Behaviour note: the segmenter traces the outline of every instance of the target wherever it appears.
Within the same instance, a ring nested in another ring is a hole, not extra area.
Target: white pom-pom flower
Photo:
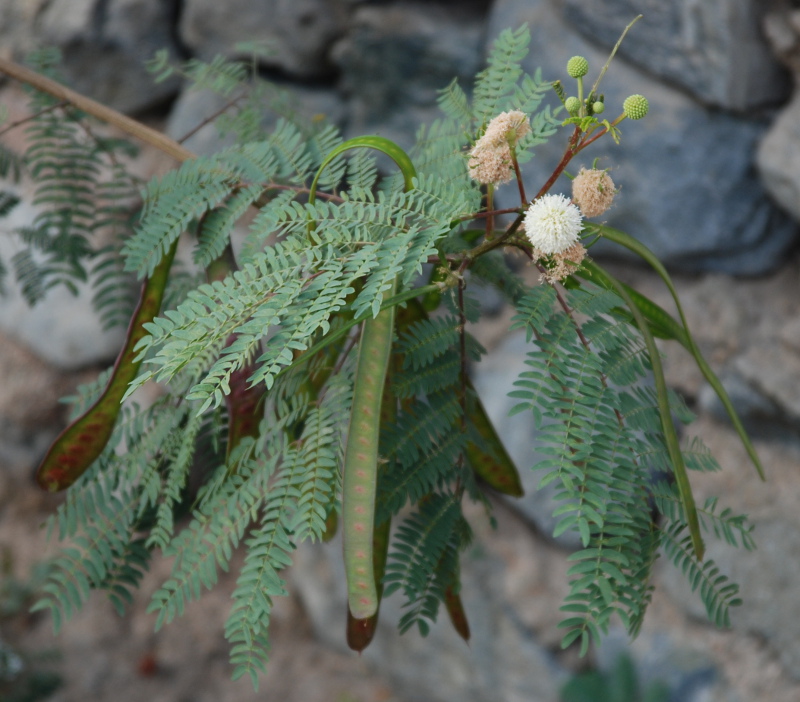
[[[552,195],[548,194],[541,197],[530,205],[524,219],[523,226],[532,245],[541,252],[549,255],[561,253],[573,246],[578,241],[583,218],[579,208],[563,195]]]

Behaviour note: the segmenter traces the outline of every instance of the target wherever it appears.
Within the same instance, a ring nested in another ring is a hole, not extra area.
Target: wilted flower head
[[[485,133],[476,143],[470,152],[469,167],[471,177],[483,184],[500,184],[510,181],[513,176],[513,163],[511,150],[530,130],[529,118],[521,111],[502,112],[490,121]]]
[[[573,200],[579,207],[585,217],[595,217],[601,215],[609,209],[616,193],[613,181],[605,170],[582,168],[572,182],[572,192]]]
[[[577,242],[563,252],[547,255],[535,248],[533,252],[534,259],[538,261],[543,270],[542,274],[542,278],[551,284],[565,280],[568,276],[576,272],[586,255],[586,250],[582,243]]]
[[[564,252],[578,242],[579,234],[582,227],[582,215],[580,210],[563,195],[548,195],[543,196],[535,201],[529,206],[523,222],[523,226],[534,248],[546,255],[557,254]]]

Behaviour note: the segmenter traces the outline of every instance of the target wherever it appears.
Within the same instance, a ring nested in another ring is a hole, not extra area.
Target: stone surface
[[[659,0],[602,0],[588,3],[581,0],[564,0],[564,17],[590,40],[602,44],[608,51],[614,46],[625,26],[639,14],[644,15],[624,39],[618,53],[635,65],[688,91],[703,104],[744,112],[756,108],[783,103],[789,93],[788,75],[772,54],[762,31],[761,24],[768,4],[760,0],[674,0],[670,2]]]
[[[800,220],[800,93],[796,93],[792,100],[779,114],[758,146],[756,160],[761,180],[765,188],[776,202],[797,220]]]
[[[52,288],[41,302],[31,308],[13,281],[6,280],[6,295],[0,301],[0,330],[22,343],[42,359],[64,370],[73,370],[111,361],[115,358],[123,342],[125,330],[118,326],[105,332],[92,307],[92,289],[89,283],[78,283],[79,295],[75,297],[63,288]],[[23,244],[12,233],[15,227],[29,225],[36,213],[29,204],[23,201],[0,224],[0,259],[8,263]]]
[[[197,154],[211,154],[236,142],[233,134],[222,135],[213,123],[205,125],[195,132],[195,128],[227,105],[229,100],[207,90],[186,89],[182,92],[171,109],[165,131],[171,138],[183,140],[186,135],[193,133],[182,144]],[[332,124],[341,125],[344,121],[344,109],[342,100],[333,89],[298,86],[276,88],[275,98],[266,106],[262,126],[268,133],[280,116],[274,109],[285,110],[302,119],[310,121],[323,117]]]
[[[796,505],[800,495],[800,446],[797,439],[756,443],[756,448],[765,465],[768,478],[766,483],[756,482],[753,471],[731,431],[714,429],[709,435],[709,421],[701,420],[697,429],[723,464],[723,473],[692,475],[692,482],[700,503],[708,494],[723,494],[723,504],[748,515],[755,526],[756,551],[749,552],[709,539],[707,556],[719,566],[721,571],[740,584],[744,604],[731,612],[733,630],[739,634],[752,634],[763,638],[770,653],[796,681],[800,681],[800,655],[796,643],[800,636],[796,582],[799,576],[800,522]],[[698,594],[692,594],[685,580],[672,567],[661,571],[661,580],[670,597],[689,614],[699,618],[706,617]]]
[[[746,352],[736,359],[734,367],[746,382],[775,404],[788,421],[800,424],[800,397],[797,390],[800,385],[800,353],[775,339],[766,339],[753,344]]]
[[[399,636],[395,625],[402,613],[400,595],[383,600],[376,638],[361,656],[413,699],[423,699],[430,702],[449,702],[454,699],[470,702],[556,702],[558,689],[567,674],[525,622],[523,613],[510,609],[499,594],[506,591],[511,582],[508,564],[482,537],[487,535],[485,521],[483,528],[478,525],[480,544],[462,562],[462,596],[472,635],[468,646],[453,630],[444,611],[425,639],[414,630]],[[297,552],[293,583],[298,590],[318,636],[332,646],[344,648],[346,594],[339,539],[332,543],[318,546],[304,546]],[[521,560],[515,563],[518,570],[531,564],[536,572],[544,569],[544,561],[534,565]],[[526,583],[529,589],[544,578],[541,572]]]
[[[229,56],[248,56],[247,52],[238,51],[235,47],[236,42],[256,41],[264,42],[270,53],[263,61],[267,65],[276,67],[291,75],[305,79],[329,75],[332,67],[328,58],[328,52],[333,41],[342,34],[348,19],[350,3],[343,0],[271,0],[253,3],[249,0],[233,0],[223,3],[212,0],[185,0],[179,26],[181,40],[197,57],[209,59],[220,53]]]
[[[761,274],[777,266],[796,238],[797,226],[771,202],[755,176],[752,162],[757,141],[764,132],[765,124],[707,110],[680,92],[664,86],[619,59],[613,63],[602,84],[609,116],[618,115],[625,96],[636,93],[647,95],[651,110],[643,121],[622,123],[622,142],[618,147],[609,138],[589,147],[572,162],[573,171],[600,156],[600,167],[608,167],[621,190],[607,216],[608,223],[640,239],[668,264],[689,271],[722,271],[741,274]],[[545,79],[566,78],[565,65],[571,55],[582,54],[590,60],[590,76],[596,75],[606,60],[606,52],[599,51],[568,29],[546,2],[519,2],[515,0],[496,0],[487,34],[495,37],[504,27],[515,27],[527,21],[532,33],[532,51],[524,65],[531,71],[541,64]],[[535,158],[525,165],[527,191],[535,193],[559,161],[567,138],[563,131],[537,150]],[[498,192],[500,206],[515,204],[516,193],[508,186]],[[618,247],[600,246],[593,253],[618,253]],[[563,178],[551,192],[568,191],[569,183]]]
[[[480,8],[466,3],[457,13],[441,5],[412,2],[397,2],[392,4],[361,7],[355,12],[348,34],[334,48],[333,57],[341,73],[339,88],[348,99],[348,136],[376,133],[396,141],[406,148],[414,143],[414,136],[422,121],[431,121],[441,115],[436,105],[437,91],[449,84],[453,78],[470,79],[481,67],[481,48],[484,37],[484,16]]]
[[[172,25],[178,6],[175,0],[116,0],[110,3],[99,0],[54,0],[45,5],[36,19],[36,34],[40,44],[56,46],[62,50],[64,57],[63,72],[69,85],[76,90],[123,112],[138,112],[153,106],[175,93],[178,83],[175,78],[156,85],[143,64],[159,50],[165,49],[176,59],[180,52],[173,39]]]

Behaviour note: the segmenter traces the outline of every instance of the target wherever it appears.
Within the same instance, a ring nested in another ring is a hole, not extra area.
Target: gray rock
[[[684,702],[706,702],[722,692],[726,686],[712,658],[695,643],[678,640],[669,632],[648,633],[633,641],[622,628],[612,627],[596,650],[595,657],[598,670],[611,675],[620,664],[620,657],[628,656],[633,664],[641,695],[657,687],[669,692],[669,699]]]
[[[450,702],[455,699],[465,702],[554,702],[565,673],[535,639],[533,632],[524,625],[503,596],[504,564],[494,556],[484,553],[462,558],[462,599],[469,618],[472,635],[469,646],[454,632],[443,611],[427,637],[423,638],[414,630],[400,636],[395,625],[402,614],[400,593],[383,601],[375,638],[361,656],[380,674],[393,681],[395,688],[409,699],[431,702]],[[304,544],[297,550],[291,573],[292,585],[299,593],[317,636],[328,645],[345,651],[346,595],[340,540],[318,545]]]
[[[348,19],[350,3],[343,0],[263,0],[259,3],[248,0],[231,0],[221,3],[216,0],[186,0],[178,27],[182,41],[200,58],[209,59],[219,54],[235,57],[247,57],[248,53],[235,49],[238,42],[254,41],[263,42],[269,50],[269,55],[263,62],[301,78],[309,78],[329,75],[332,69],[327,53],[334,40],[343,33]]]
[[[644,15],[628,34],[620,47],[619,54],[637,66],[688,91],[704,104],[740,111],[781,103],[787,98],[790,86],[787,73],[774,58],[761,30],[761,23],[768,4],[758,0],[674,0],[670,3],[659,0],[601,0],[589,3],[581,0],[564,0],[565,18],[588,38],[611,50],[625,26],[639,14]]]
[[[796,219],[800,219],[800,92],[793,97],[789,105],[781,111],[758,146],[756,163],[764,186],[774,200]]]
[[[99,0],[55,0],[45,5],[37,20],[37,35],[40,44],[56,46],[62,50],[64,57],[63,71],[69,85],[78,91],[123,112],[136,112],[152,107],[175,93],[178,83],[177,78],[156,84],[144,65],[158,50],[165,49],[175,58],[179,55],[172,33],[174,3],[161,0],[116,0],[110,3]]]
[[[481,66],[481,45],[484,29],[484,15],[468,6],[453,12],[444,7],[424,3],[399,2],[384,6],[364,6],[355,12],[348,35],[334,46],[333,57],[341,72],[340,88],[348,98],[349,123],[348,132],[352,135],[376,132],[407,147],[411,145],[420,123],[440,116],[436,103],[437,91],[445,87],[455,77],[470,79]]]
[[[619,59],[613,63],[601,86],[610,120],[620,113],[625,96],[638,93],[648,96],[651,110],[643,121],[622,123],[622,144],[605,139],[589,147],[572,162],[572,171],[600,156],[600,167],[608,167],[621,190],[607,216],[608,223],[640,239],[665,262],[684,271],[715,271],[743,274],[762,274],[778,265],[796,237],[796,225],[769,200],[754,172],[752,163],[756,144],[766,125],[705,109],[680,92],[663,86]],[[590,76],[596,75],[608,57],[568,29],[546,2],[499,0],[494,7],[488,34],[495,37],[502,29],[527,22],[532,32],[532,52],[523,65],[531,71],[541,64],[545,79],[561,78],[568,87],[565,64],[572,55],[581,54],[590,60]],[[535,193],[561,158],[567,135],[563,130],[537,151],[534,159],[525,165],[527,192]],[[516,193],[508,186],[498,192],[498,203],[502,208],[516,203]],[[622,254],[619,249],[603,242],[592,250],[596,254]],[[569,192],[569,183],[565,177],[557,182],[552,192]]]
[[[40,358],[62,370],[75,370],[114,359],[121,347],[125,332],[120,326],[104,332],[92,305],[92,292],[90,284],[78,284],[79,294],[76,298],[61,288],[52,288],[43,301],[31,308],[14,283],[7,279],[5,283],[6,295],[0,299],[0,330],[23,344]],[[4,219],[0,233],[0,260],[8,262],[23,244],[10,234],[16,227],[29,224],[35,216],[35,210],[23,201]]]
[[[743,378],[739,373],[733,371],[722,375],[720,381],[728,394],[740,418],[751,426],[765,422],[780,421],[784,419],[780,409],[776,404]],[[719,421],[730,422],[728,414],[716,393],[710,385],[706,383],[701,387],[698,397],[699,407]]]
[[[197,127],[228,104],[229,100],[212,91],[188,89],[183,91],[172,107],[165,132],[174,139],[182,139],[191,134],[183,143],[189,149],[198,154],[207,155],[234,144],[236,140],[232,134],[222,134],[213,123],[206,124],[196,131]],[[288,88],[276,88],[275,94],[266,107],[261,125],[266,133],[272,129],[281,114],[291,114],[302,120],[310,121],[324,117],[329,123],[340,124],[344,121],[344,109],[340,97],[331,89],[294,86]]]
[[[795,520],[777,517],[757,522],[755,533],[758,545],[756,551],[746,552],[716,541],[709,541],[707,554],[732,580],[740,585],[744,605],[731,611],[732,627],[734,631],[755,633],[762,636],[774,654],[796,680],[800,680],[800,648],[796,645],[800,638],[800,614],[798,610],[797,583],[800,578],[800,530]],[[705,610],[697,594],[691,594],[687,581],[675,568],[668,568],[663,574],[662,583],[673,600],[694,616],[705,618]]]
[[[800,385],[800,352],[789,345],[774,339],[766,339],[753,344],[741,355],[736,358],[734,367],[744,380],[777,406],[786,419],[796,424],[800,423],[800,399],[796,390]]]

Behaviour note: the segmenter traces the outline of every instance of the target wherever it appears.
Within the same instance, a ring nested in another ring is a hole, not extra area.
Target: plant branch
[[[40,116],[69,105],[68,101],[63,101],[56,104],[52,105],[6,125],[0,132],[0,136],[2,136],[8,132],[33,120]]]
[[[151,145],[181,162],[196,158],[195,154],[165,135],[113,109],[106,106],[28,68],[7,59],[0,58],[0,71],[39,90],[71,104],[90,115],[115,126],[134,137]]]

